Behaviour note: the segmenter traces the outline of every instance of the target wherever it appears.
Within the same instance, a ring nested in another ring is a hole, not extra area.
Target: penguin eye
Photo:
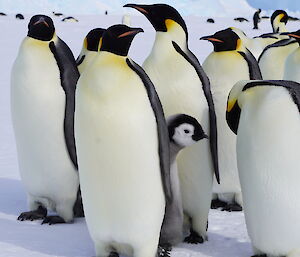
[[[187,134],[191,131],[188,130],[186,129],[183,131]]]

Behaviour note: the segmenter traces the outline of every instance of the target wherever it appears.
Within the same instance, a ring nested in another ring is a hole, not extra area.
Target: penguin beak
[[[40,18],[38,21],[33,24],[33,26],[37,25],[42,23],[43,24],[48,27],[49,27],[49,24],[43,19],[45,18]]]
[[[215,37],[211,35],[212,36],[205,36],[200,38],[200,40],[207,40],[212,42],[216,42],[223,43],[225,42],[221,40],[216,38]]]
[[[146,15],[150,13],[145,9],[145,8],[144,6],[135,4],[127,4],[122,7],[130,7],[135,9]]]
[[[132,28],[131,30],[122,34],[117,37],[119,38],[126,37],[131,35],[135,35],[141,32],[143,32],[145,31],[141,28]]]
[[[290,37],[298,39],[300,39],[300,35],[295,34],[291,33],[286,34]]]

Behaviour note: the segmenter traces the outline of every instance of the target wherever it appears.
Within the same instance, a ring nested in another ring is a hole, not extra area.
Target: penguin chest
[[[158,233],[162,221],[164,209],[164,197],[160,173],[157,130],[155,118],[144,86],[139,78],[128,66],[124,65],[122,68],[106,66],[94,72],[91,69],[80,78],[76,98],[77,106],[75,118],[76,135],[80,176],[86,217],[93,238],[111,239],[119,242],[138,241],[143,227],[146,237]]]
[[[299,246],[300,242],[299,230],[300,226],[296,219],[300,214],[300,206],[297,196],[300,192],[298,182],[300,178],[299,173],[299,165],[300,123],[299,112],[297,107],[286,89],[282,88],[268,88],[268,90],[260,89],[261,93],[251,96],[252,100],[243,105],[237,137],[237,153],[238,165],[244,202],[246,221],[249,234],[255,247],[267,253],[277,256],[286,255],[290,250]]]
[[[37,196],[46,195],[51,197],[51,194],[56,195],[59,187],[62,191],[67,190],[77,191],[75,184],[78,184],[78,177],[71,162],[65,145],[64,132],[65,94],[60,83],[60,74],[54,58],[49,48],[39,47],[28,47],[21,50],[14,64],[11,76],[11,108],[19,161],[21,177],[29,193]]]
[[[300,51],[298,46],[298,49],[297,49],[289,55],[287,59],[285,64],[284,79],[289,80],[295,81],[299,83],[300,81],[300,76],[299,72],[300,68]]]

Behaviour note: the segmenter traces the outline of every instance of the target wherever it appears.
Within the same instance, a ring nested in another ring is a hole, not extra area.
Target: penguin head
[[[285,26],[285,25],[288,21],[289,17],[287,13],[283,10],[277,10],[272,14],[271,19],[271,24],[273,29],[273,33],[277,33],[286,31]]]
[[[45,41],[50,41],[53,37],[55,32],[55,28],[53,22],[51,18],[45,15],[36,15],[31,18],[29,23],[28,26],[28,32],[27,36],[38,40]]]
[[[114,25],[108,28],[104,33],[102,39],[102,43],[100,49],[100,51],[105,51],[116,54],[117,55],[123,56],[127,56],[130,46],[135,35],[141,32],[143,32],[143,29],[139,28],[132,28],[122,24],[118,24],[120,25]]]
[[[204,132],[201,126],[196,119],[192,117],[185,114],[176,114],[176,115],[169,116],[167,120],[169,135],[170,142],[175,144],[181,148],[183,148],[191,145],[204,138],[208,138],[208,137]]]
[[[299,45],[300,45],[300,30],[293,32],[286,34],[290,37],[295,38]],[[284,32],[283,34],[285,34]]]
[[[101,44],[102,36],[105,31],[105,29],[100,28],[96,28],[92,30],[87,34],[87,35],[84,41],[84,46],[87,50],[92,51],[98,52],[101,46]]]
[[[185,23],[185,22],[177,10],[171,6],[164,4],[140,5],[142,4],[127,4],[123,6],[125,7],[129,7],[133,8],[137,10],[147,17],[147,18],[151,23],[156,31],[159,32],[166,32],[170,31],[174,27],[181,27],[184,31],[187,39],[188,35],[187,27]]]
[[[238,35],[230,28],[223,30],[217,32],[213,35],[201,37],[200,40],[207,40],[211,42],[213,44],[215,52],[239,50],[241,47],[242,41]]]

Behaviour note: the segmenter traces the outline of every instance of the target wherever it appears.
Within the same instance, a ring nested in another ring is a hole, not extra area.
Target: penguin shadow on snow
[[[20,180],[1,178],[0,181],[0,225],[1,231],[5,231],[5,233],[0,233],[0,242],[6,243],[32,251],[55,256],[95,256],[93,244],[91,240],[83,218],[77,218],[74,224],[59,224],[54,226],[44,225],[40,225],[40,221],[33,222],[27,221],[20,222],[16,219],[22,211],[26,210],[27,206],[26,193]],[[14,217],[7,217],[8,214]]]

